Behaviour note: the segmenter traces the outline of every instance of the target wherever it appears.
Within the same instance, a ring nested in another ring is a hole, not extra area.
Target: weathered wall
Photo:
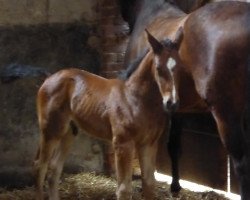
[[[88,22],[96,23],[98,19],[98,0],[73,0],[75,1],[69,0],[21,0],[23,1],[17,0],[0,0],[0,25],[15,25],[26,24],[24,25],[47,23],[56,23],[54,22],[64,23],[71,22],[75,20],[84,20]]]
[[[38,69],[42,69],[48,72],[54,72],[60,69],[73,66],[88,70],[97,73],[99,72],[101,60],[99,15],[100,1],[96,0],[24,0],[20,1],[16,0],[0,0],[0,77],[11,66],[17,66],[20,71],[30,74],[11,83],[0,83],[0,156],[1,160],[0,165],[0,185],[9,186],[7,185],[23,186],[24,184],[31,183],[31,168],[38,144],[39,133],[38,129],[35,106],[35,98],[38,89],[45,77],[33,77],[31,74]],[[66,167],[68,171],[90,170],[101,171],[103,166],[102,147],[102,143],[83,135],[80,135],[73,146],[73,150],[68,160]]]
[[[129,29],[127,23],[122,19],[119,6],[117,0],[102,0],[100,12],[100,28],[103,36],[101,39],[102,56],[102,60],[101,75],[108,77],[116,77],[117,75],[123,67],[123,62],[127,46]]]

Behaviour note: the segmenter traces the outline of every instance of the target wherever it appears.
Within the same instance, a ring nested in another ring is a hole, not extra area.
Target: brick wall
[[[116,77],[119,72],[123,67],[123,62],[126,48],[127,44],[128,36],[129,29],[127,23],[123,21],[122,16],[121,18],[120,9],[117,0],[102,0],[101,4],[100,15],[100,20],[101,42],[101,52],[102,60],[101,75],[105,77],[111,78]]]

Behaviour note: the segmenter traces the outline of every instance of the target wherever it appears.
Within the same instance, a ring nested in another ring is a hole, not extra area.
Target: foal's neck
[[[132,90],[137,90],[137,92],[143,94],[152,92],[152,90],[155,90],[157,85],[154,79],[153,61],[154,57],[153,58],[153,54],[151,51],[147,53],[141,62],[138,67],[133,73],[130,77],[125,83],[128,88]]]

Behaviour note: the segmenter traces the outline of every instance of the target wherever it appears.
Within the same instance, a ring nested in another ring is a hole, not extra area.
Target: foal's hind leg
[[[72,144],[74,137],[74,136],[70,129],[61,139],[57,149],[51,161],[49,166],[51,171],[49,179],[49,196],[51,200],[58,200],[59,198],[59,194],[58,189],[59,181],[63,168],[64,162]]]
[[[40,140],[39,153],[39,157],[35,165],[36,190],[36,196],[37,200],[43,200],[44,198],[43,193],[43,189],[45,178],[47,174],[48,168],[51,161],[53,155],[58,148],[61,138],[63,138],[65,134],[68,129],[69,121],[69,116],[66,112],[64,113],[59,112],[59,111],[50,110],[46,112],[41,111],[40,113],[39,111],[39,122],[41,133]]]
[[[156,162],[156,155],[158,143],[156,142],[152,143],[154,144],[148,144],[143,146],[139,146],[137,147],[139,156],[139,160],[141,169],[142,179],[142,183],[143,195],[145,200],[153,200],[154,198],[154,189],[155,181],[154,174]]]
[[[36,200],[43,200],[44,198],[43,190],[44,182],[47,172],[48,168],[48,165],[51,158],[54,150],[58,144],[58,141],[56,140],[47,140],[42,136],[41,138],[39,150],[39,155],[38,160],[35,161],[35,167],[34,165],[35,174],[35,178],[36,196]]]

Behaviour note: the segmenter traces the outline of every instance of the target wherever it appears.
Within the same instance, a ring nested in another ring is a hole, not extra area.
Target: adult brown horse
[[[141,55],[149,48],[142,33],[146,26],[157,38],[172,38],[179,26],[183,26],[184,31],[184,35],[179,52],[179,58],[183,64],[178,66],[174,76],[178,77],[178,90],[180,102],[180,106],[176,113],[202,112],[210,111],[215,119],[221,139],[224,145],[232,159],[240,184],[241,196],[243,200],[250,199],[250,134],[249,130],[242,126],[245,112],[249,116],[250,110],[248,105],[250,98],[246,91],[250,90],[249,86],[248,68],[250,52],[250,4],[242,2],[235,2],[231,1],[208,4],[188,15],[184,13],[174,5],[161,0],[152,1],[146,0],[140,2],[141,7],[135,21],[134,28],[131,35],[126,54],[125,66]],[[170,156],[173,160],[173,175],[172,190],[177,191],[180,189],[178,171],[178,151],[176,148],[179,144],[178,134],[174,136],[175,130],[172,129],[169,141],[169,150]],[[175,119],[174,115],[172,125],[180,131],[181,129]],[[249,128],[250,123],[247,122]]]
[[[215,2],[226,1],[236,1],[236,0],[184,0],[186,1],[180,0],[173,0],[177,5],[180,9],[181,8],[184,12],[189,13],[196,10],[197,9],[205,5],[206,4]],[[246,2],[250,2],[249,0],[238,0],[237,1]]]
[[[153,200],[154,186],[154,174],[158,140],[165,126],[167,116],[163,108],[170,110],[176,100],[175,81],[173,74],[174,64],[168,61],[169,56],[176,59],[180,39],[182,36],[182,30],[180,29],[174,41],[166,40],[162,43],[158,42],[154,37],[148,34],[148,40],[153,50],[146,52],[135,71],[128,71],[126,80],[116,79],[106,79],[78,69],[70,69],[60,71],[49,77],[43,84],[39,90],[37,98],[37,104],[39,124],[41,133],[39,150],[35,164],[36,186],[36,198],[40,200],[44,199],[43,190],[44,181],[46,174],[49,179],[49,199],[54,200],[59,199],[58,188],[58,184],[64,161],[74,137],[75,124],[91,135],[104,140],[112,141],[114,148],[118,183],[117,194],[117,200],[130,200],[132,197],[131,182],[133,153],[137,151],[142,172],[142,182],[144,199],[149,200]]]

